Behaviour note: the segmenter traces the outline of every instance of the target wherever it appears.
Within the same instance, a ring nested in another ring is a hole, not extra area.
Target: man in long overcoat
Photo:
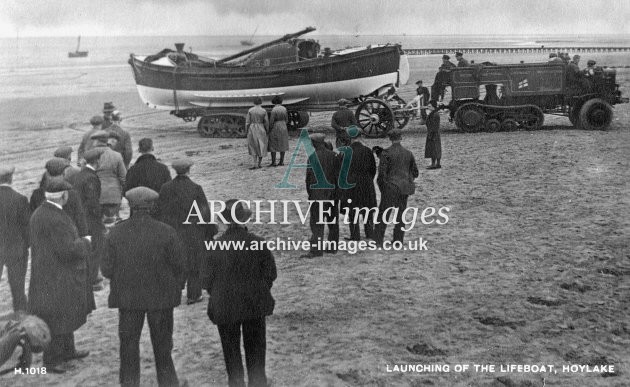
[[[126,197],[133,211],[130,218],[115,225],[106,238],[106,253],[102,265],[103,275],[111,280],[108,307],[119,309],[120,367],[120,383],[124,386],[138,386],[140,382],[140,369],[139,342],[146,315],[148,321],[156,366],[158,386],[178,386],[179,383],[171,355],[173,344],[173,309],[180,304],[182,277],[185,267],[185,263],[181,241],[172,227],[152,218],[150,212],[158,197],[158,193],[146,187],[137,187],[127,192]]]
[[[346,128],[357,125],[357,121],[355,115],[348,107],[351,102],[345,99],[341,99],[337,101],[340,108],[333,114],[331,121],[331,127],[336,131],[336,147],[345,146],[350,142],[350,137],[347,132]]]
[[[121,154],[125,167],[128,168],[132,159],[133,153],[133,147],[131,137],[129,133],[121,127],[122,116],[119,111],[113,111],[111,117],[111,124],[105,129],[110,135],[113,133],[117,139],[116,144],[111,148],[115,151]]]
[[[43,361],[49,373],[61,373],[66,371],[60,364],[68,360],[82,358],[88,355],[89,351],[76,351],[74,343],[74,332],[86,322],[86,317],[95,307],[92,290],[88,283],[87,263],[90,245],[88,237],[80,237],[73,220],[61,209],[68,197],[68,191],[73,187],[63,180],[51,180],[45,188],[46,201],[39,206],[30,219],[30,233],[32,263],[29,291],[29,312],[36,315],[46,322],[51,332],[51,343],[44,352]]]
[[[160,191],[158,202],[159,212],[161,220],[175,229],[182,240],[186,249],[187,263],[186,277],[187,289],[187,303],[192,304],[202,300],[202,290],[199,276],[201,262],[205,249],[204,240],[212,238],[218,231],[216,225],[184,224],[195,202],[201,212],[203,219],[209,219],[209,208],[207,199],[202,187],[191,180],[188,175],[192,164],[192,160],[176,160],[171,164],[177,175],[173,180],[164,184]],[[191,222],[195,222],[199,219],[194,217]]]
[[[96,171],[98,168],[100,156],[102,153],[102,148],[94,148],[84,153],[85,165],[80,172],[75,175],[72,180],[73,188],[79,195],[86,217],[88,232],[92,237],[89,264],[89,283],[94,286],[94,290],[101,290],[102,286],[98,277],[99,269],[104,247],[104,242],[105,228],[102,221],[102,212],[100,203],[101,187],[101,183]]]
[[[375,241],[379,244],[383,244],[384,234],[387,226],[383,220],[383,214],[387,208],[397,208],[396,221],[394,227],[393,240],[403,242],[404,236],[402,218],[402,214],[407,207],[408,196],[415,192],[415,186],[414,181],[419,175],[418,169],[413,154],[401,145],[402,133],[400,129],[393,129],[388,134],[392,145],[381,153],[377,181],[381,194],[381,202],[379,206],[379,222],[375,228]]]
[[[266,316],[272,315],[275,303],[270,291],[277,276],[276,264],[272,253],[264,246],[258,250],[231,249],[227,250],[215,250],[210,253],[204,271],[204,284],[210,296],[208,306],[208,315],[211,321],[216,324],[220,335],[227,372],[229,386],[245,386],[241,350],[241,331],[244,343],[248,380],[248,386],[255,387],[268,386],[265,372],[266,344]],[[252,212],[245,208],[237,200],[233,199],[226,202],[226,208],[222,215],[229,223],[226,232],[217,239],[221,241],[242,241],[247,246],[254,242],[260,242],[264,239],[249,232],[245,226],[235,223],[235,219],[241,222],[247,222]]]
[[[350,185],[354,184],[353,188],[345,189],[339,188],[341,209],[348,211],[348,215],[350,235],[350,240],[360,240],[359,213],[359,208],[373,208],[375,211],[377,204],[374,183],[374,179],[376,172],[376,163],[372,150],[360,142],[360,132],[356,132],[359,133],[352,140],[350,147],[352,151],[347,176],[347,181]],[[373,230],[372,212],[360,211],[363,216],[364,229],[366,238],[371,238]]]
[[[309,222],[312,235],[310,252],[303,257],[309,258],[322,256],[324,252],[318,246],[318,241],[323,241],[325,226],[324,222],[328,222],[328,241],[333,245],[325,250],[333,254],[337,252],[336,246],[339,239],[339,227],[338,182],[341,160],[333,151],[327,149],[325,145],[325,136],[321,133],[309,135],[315,152],[309,156],[308,162],[311,167],[306,170],[306,187],[309,200],[314,200],[310,210],[310,217]],[[318,188],[313,185],[325,185],[324,176],[330,188]],[[318,164],[323,172],[323,176],[318,176]],[[319,219],[320,206],[322,206],[323,219]]]
[[[125,192],[136,187],[143,186],[147,187],[157,192],[159,192],[163,184],[171,180],[171,176],[167,166],[157,160],[153,153],[154,149],[152,139],[148,138],[144,138],[139,141],[139,152],[142,154],[138,158],[135,163],[128,171],[126,177]]]
[[[107,146],[107,141],[110,135],[106,132],[101,130],[93,134],[91,138],[94,140],[94,148],[102,148],[97,174],[101,182],[101,193],[100,202],[105,218],[105,223],[113,223],[118,217],[122,197],[122,193],[125,182],[127,171],[121,155]]]
[[[0,167],[0,277],[2,274],[3,266],[7,265],[9,286],[11,291],[14,312],[27,310],[27,299],[25,293],[25,276],[27,271],[28,261],[29,233],[28,226],[30,215],[30,211],[27,198],[14,190],[11,186],[15,167]]]

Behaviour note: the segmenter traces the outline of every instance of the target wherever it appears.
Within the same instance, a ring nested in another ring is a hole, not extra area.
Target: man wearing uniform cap
[[[469,62],[465,59],[463,57],[463,53],[457,51],[455,56],[458,63],[457,62],[457,67],[468,67],[470,66]]]
[[[275,303],[270,291],[277,276],[277,270],[273,254],[264,244],[261,250],[219,249],[211,251],[206,259],[203,272],[204,284],[210,296],[207,310],[208,316],[218,329],[228,376],[228,386],[245,386],[241,350],[241,332],[243,337],[249,386],[268,386],[265,370],[266,350],[266,316],[272,315]],[[247,246],[265,240],[249,232],[244,224],[253,214],[238,200],[232,199],[227,201],[222,215],[227,222],[227,230],[217,239],[223,243],[243,243]]]
[[[402,133],[401,129],[393,129],[387,133],[392,144],[389,148],[383,150],[380,159],[377,181],[381,194],[381,201],[379,207],[379,217],[378,222],[375,228],[374,239],[377,244],[382,244],[385,232],[387,226],[384,221],[383,216],[385,210],[392,207],[398,209],[393,234],[393,241],[403,241],[404,235],[402,219],[402,215],[407,206],[407,197],[415,192],[415,186],[414,181],[419,175],[418,169],[413,154],[401,145]]]
[[[86,321],[86,317],[95,307],[93,295],[87,279],[87,258],[90,246],[89,237],[80,237],[72,220],[62,209],[68,198],[71,185],[62,179],[52,179],[46,183],[45,192],[46,200],[35,211],[30,220],[31,259],[31,277],[29,289],[29,311],[45,321],[51,332],[51,343],[44,352],[43,363],[49,373],[65,373],[62,363],[69,360],[82,358],[88,355],[89,351],[76,351],[74,341],[74,331],[80,328]]]
[[[338,100],[339,109],[332,115],[331,124],[336,133],[336,147],[340,147],[350,143],[350,138],[346,130],[349,126],[357,126],[357,121],[355,115],[348,107],[351,102],[343,98]]]
[[[157,160],[153,153],[154,150],[152,138],[144,138],[139,141],[139,147],[138,149],[141,154],[138,158],[135,163],[128,171],[126,178],[125,192],[130,189],[140,186],[145,186],[159,192],[163,184],[171,180],[171,176],[168,167]]]
[[[69,166],[66,159],[55,157],[46,162],[45,167],[45,171],[41,179],[39,187],[33,191],[30,200],[30,204],[31,212],[34,212],[45,200],[45,191],[46,185],[53,181],[65,181],[64,172]],[[78,232],[79,236],[89,235],[85,214],[82,207],[78,193],[72,189],[68,191],[68,198],[66,202],[63,206],[63,211],[67,213],[69,217],[73,220]]]
[[[105,220],[106,225],[114,223],[118,217],[122,196],[122,191],[125,184],[127,171],[121,155],[107,146],[108,132],[102,130],[94,133],[91,137],[94,141],[94,148],[100,148],[102,152],[99,161],[99,167],[96,172],[101,182],[101,193],[100,202]]]
[[[341,164],[341,159],[332,151],[325,147],[325,136],[321,133],[309,135],[315,152],[309,156],[308,161],[309,167],[306,171],[306,188],[309,200],[314,200],[310,213],[309,223],[312,235],[310,240],[311,244],[310,252],[301,257],[310,258],[322,256],[324,252],[336,254],[339,237],[339,212],[337,183]],[[324,221],[328,223],[328,241],[332,245],[324,251],[317,245],[318,241],[323,241],[325,229]],[[320,205],[323,209],[324,219],[319,219]],[[326,188],[316,188],[315,185],[324,186],[327,182],[330,187]],[[323,171],[323,176],[315,171]],[[334,203],[324,202],[319,201],[331,201]],[[325,177],[325,181],[319,181]]]
[[[14,190],[11,186],[15,167],[0,167],[0,276],[2,275],[3,267],[7,267],[9,284],[11,293],[14,312],[27,310],[27,299],[25,293],[25,278],[28,262],[29,235],[28,228],[30,211],[27,198]]]
[[[94,148],[84,153],[85,165],[80,172],[75,175],[72,182],[74,190],[78,193],[86,218],[88,233],[92,236],[90,256],[89,257],[89,282],[93,287],[93,291],[103,290],[102,281],[98,274],[102,255],[104,251],[104,241],[105,229],[102,219],[102,211],[100,203],[101,189],[101,183],[96,171],[98,170],[100,157],[104,148]]]
[[[196,224],[198,218],[192,218],[193,224],[184,224],[195,202],[198,207],[204,220],[209,218],[210,212],[207,199],[202,187],[191,180],[188,175],[193,162],[189,158],[173,161],[172,166],[177,175],[174,179],[162,185],[158,202],[158,211],[161,220],[175,229],[184,243],[187,261],[186,282],[187,304],[193,304],[202,300],[202,291],[200,279],[200,269],[205,249],[204,240],[211,240],[218,230],[215,225]]]
[[[119,380],[122,386],[140,386],[140,369],[139,342],[146,314],[148,322],[157,372],[158,386],[178,386],[179,382],[171,355],[173,344],[173,308],[180,304],[183,274],[185,266],[182,243],[175,230],[170,226],[152,218],[151,211],[158,198],[158,193],[146,187],[136,187],[126,192],[126,197],[133,211],[130,218],[117,224],[111,229],[106,241],[106,252],[102,265],[103,275],[110,279],[109,308],[119,308],[120,367]]]
[[[93,140],[91,136],[98,131],[101,130],[100,128],[103,122],[103,118],[100,116],[93,116],[90,121],[92,128],[87,132],[83,135],[81,143],[78,149],[78,163],[80,167],[83,159],[83,154],[87,151],[93,148]]]

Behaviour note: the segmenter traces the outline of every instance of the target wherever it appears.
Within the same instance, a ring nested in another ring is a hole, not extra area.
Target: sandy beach
[[[271,291],[276,301],[275,313],[267,319],[267,373],[274,386],[543,386],[573,386],[624,386],[630,378],[630,260],[628,238],[630,234],[630,105],[616,105],[612,127],[606,131],[584,131],[573,128],[566,117],[546,116],[543,130],[471,134],[461,133],[442,115],[442,170],[428,171],[424,153],[426,127],[413,120],[404,130],[403,145],[413,152],[421,169],[416,194],[409,198],[409,207],[450,207],[450,221],[445,225],[418,225],[406,234],[406,240],[427,239],[428,251],[414,252],[338,254],[310,260],[299,259],[300,252],[275,252],[279,276]],[[190,178],[202,185],[209,199],[224,200],[232,198],[306,200],[303,171],[290,176],[297,189],[279,190],[272,187],[283,178],[284,168],[266,168],[252,172],[245,139],[200,139],[194,125],[144,107],[131,82],[110,90],[31,98],[5,99],[0,106],[0,163],[16,165],[14,188],[28,197],[37,186],[45,163],[59,145],[72,145],[75,151],[92,115],[99,114],[104,101],[112,101],[126,118],[122,125],[131,134],[135,148],[142,137],[153,137],[156,156],[166,163],[186,155],[195,161]],[[118,311],[106,308],[109,288],[95,294],[98,307],[76,333],[77,348],[91,350],[89,357],[71,363],[71,371],[64,375],[7,375],[0,378],[0,384],[16,386],[101,386],[118,384]],[[225,385],[227,380],[217,328],[207,319],[205,302],[176,308],[173,357],[179,378],[187,378],[191,386]],[[555,364],[559,373],[454,372],[455,364]],[[431,84],[438,62],[436,58],[411,58],[411,80],[399,93],[406,99],[413,97],[416,78]],[[302,241],[310,236],[308,225],[251,225],[252,232],[267,238],[288,237]],[[145,325],[141,342],[142,385],[157,386],[149,333]],[[562,364],[615,364],[615,374],[561,372]],[[450,372],[387,372],[396,364],[450,364]],[[312,114],[308,128],[335,138],[329,124],[332,112]],[[0,283],[0,320],[10,317],[11,300],[5,272]],[[616,75],[625,97],[630,94],[630,69],[621,68]],[[366,146],[388,146],[387,139],[365,139]],[[630,63],[629,55],[613,56],[616,65]],[[347,227],[341,226],[341,237],[350,235]],[[41,355],[35,355],[34,366],[41,366]]]

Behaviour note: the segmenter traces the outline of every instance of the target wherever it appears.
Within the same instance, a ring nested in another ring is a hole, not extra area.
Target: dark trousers
[[[187,300],[196,300],[202,295],[202,291],[200,275],[199,270],[189,270],[186,274],[186,282]]]
[[[8,280],[12,297],[13,308],[14,312],[20,310],[27,311],[27,298],[25,292],[25,279],[28,263],[28,255],[24,255],[20,257],[15,257],[8,263],[2,264],[0,261],[0,278],[5,264],[7,266]]]
[[[317,245],[318,240],[323,240],[325,228],[326,224],[317,224],[319,221],[320,205],[323,206],[324,215],[322,221],[331,222],[334,218],[336,222],[332,224],[328,224],[328,241],[334,241],[334,248],[330,249],[334,252],[337,251],[336,246],[339,239],[339,209],[337,201],[333,204],[327,202],[321,204],[320,201],[314,201],[311,209],[309,222],[312,235],[310,242],[311,242],[311,247],[310,252],[315,255],[322,255],[323,251],[320,250]],[[330,209],[330,215],[326,214]]]
[[[441,70],[436,74],[433,85],[431,87],[431,94],[430,101],[437,101],[441,96],[443,99],[446,86],[450,84],[451,80],[451,71],[446,71]]]
[[[65,334],[51,334],[51,341],[47,349],[43,353],[43,362],[45,366],[56,365],[66,360],[74,354],[75,350],[74,333],[69,333]]]
[[[266,332],[265,317],[240,322],[228,324],[222,324],[217,326],[221,340],[228,377],[229,387],[245,387],[244,372],[240,347],[241,331],[242,330],[249,387],[267,386],[267,381],[265,371],[266,337]]]
[[[393,241],[398,241],[402,242],[404,238],[404,231],[401,230],[405,226],[402,222],[402,215],[407,206],[408,195],[401,194],[396,187],[388,186],[382,194],[381,201],[379,208],[379,223],[375,226],[374,239],[379,245],[383,243],[384,236],[387,225],[383,222],[383,214],[386,209],[393,207],[398,209],[396,220],[397,224],[394,225],[393,237]],[[390,210],[389,213],[394,210]]]
[[[352,208],[347,208],[348,218],[349,223],[350,238],[353,240],[361,240],[360,231],[360,226],[362,222],[364,226],[365,238],[373,238],[373,214],[371,211],[361,222],[361,217],[358,217],[355,223],[355,210]]]
[[[91,249],[90,254],[88,258],[89,278],[89,284],[91,285],[96,284],[99,280],[99,271],[101,263],[102,258],[104,253],[105,243],[105,229],[102,225],[99,227],[92,227],[90,230],[92,236]]]
[[[179,384],[171,355],[173,343],[172,339],[173,329],[173,309],[150,311],[124,310],[120,308],[119,313],[120,364],[120,382],[122,386],[140,386],[140,366],[139,343],[146,313],[156,366],[158,386],[178,386]]]

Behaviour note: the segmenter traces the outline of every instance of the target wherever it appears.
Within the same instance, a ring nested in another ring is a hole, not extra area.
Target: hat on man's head
[[[582,58],[581,57],[581,56],[577,54],[575,55],[574,55],[572,59],[574,60]]]
[[[110,131],[108,134],[108,138],[113,138],[117,140],[120,140],[120,136],[117,132],[113,131]]]
[[[456,52],[455,55],[456,57],[461,56],[463,56],[463,53],[461,52]]]
[[[346,106],[350,104],[350,101],[344,98],[342,98],[337,101],[337,102],[339,106]]]
[[[87,163],[92,163],[100,158],[105,148],[101,147],[97,147],[89,150],[83,154],[83,158],[85,159]]]
[[[6,167],[2,166],[4,167],[0,167],[0,179],[5,179],[13,175],[15,168],[14,166]]]
[[[222,211],[222,215],[228,223],[235,223],[235,219],[242,223],[246,222],[250,218],[252,214],[251,210],[243,206],[242,202],[238,201],[238,199],[231,199],[226,202],[226,208]],[[234,217],[232,216],[232,212],[234,212]]]
[[[57,157],[66,159],[70,159],[73,151],[72,147],[68,146],[64,146],[57,148],[54,153],[54,156]]]
[[[104,121],[102,117],[97,115],[95,116],[93,116],[90,120],[90,124],[94,126],[103,124]]]
[[[319,142],[323,143],[325,140],[325,134],[321,133],[312,133],[314,134],[310,134],[309,137],[312,143]]]
[[[107,131],[103,130],[98,130],[89,137],[93,140],[101,140],[105,141],[109,138],[109,134]]]
[[[421,80],[419,80],[415,82],[416,85],[421,84],[424,82]]]
[[[445,60],[450,60],[450,56],[445,54],[446,55],[443,55],[442,59]]]
[[[45,193],[61,193],[72,189],[72,185],[59,176],[47,179],[44,189]],[[62,195],[46,195],[47,198],[52,197],[59,197]]]
[[[134,208],[147,207],[151,207],[155,201],[159,198],[159,194],[155,191],[147,187],[141,186],[132,189],[126,192],[125,195],[129,203],[130,207]]]
[[[189,171],[190,167],[194,164],[192,160],[188,159],[180,159],[172,162],[172,167],[177,173],[178,174],[184,174]]]
[[[66,168],[70,167],[70,164],[67,159],[62,158],[58,157],[54,157],[46,162],[45,167],[46,171],[52,176],[57,176],[62,175]]]
[[[112,102],[105,102],[104,104],[103,113],[111,113],[115,111],[116,110],[115,107]]]
[[[144,153],[149,152],[152,150],[153,146],[153,142],[151,138],[142,138],[139,142],[139,152]]]
[[[549,54],[549,58],[554,58],[558,56],[557,53],[553,52],[552,52],[550,53]]]
[[[587,63],[588,66],[595,65],[596,63],[596,61],[594,60],[588,60]]]
[[[400,140],[402,137],[402,130],[398,129],[393,129],[388,132],[387,131],[388,136],[391,141]]]

